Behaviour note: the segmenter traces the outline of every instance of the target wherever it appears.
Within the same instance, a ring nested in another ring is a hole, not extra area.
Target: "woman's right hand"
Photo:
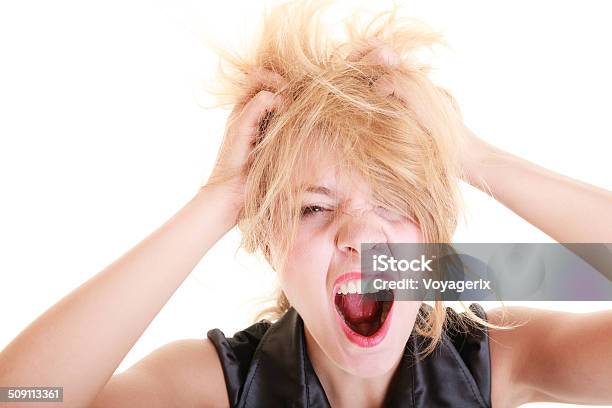
[[[247,75],[249,95],[259,90],[253,97],[248,96],[235,105],[227,120],[224,137],[212,172],[203,188],[211,187],[220,188],[230,203],[228,210],[234,211],[237,216],[243,206],[244,198],[245,182],[249,169],[249,156],[256,142],[258,136],[260,124],[268,112],[272,112],[278,109],[284,97],[279,93],[286,84],[286,80],[280,74],[261,68],[250,71]],[[275,89],[275,93],[264,89]]]

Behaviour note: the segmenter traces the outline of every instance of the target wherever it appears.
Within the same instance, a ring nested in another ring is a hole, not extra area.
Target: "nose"
[[[380,222],[375,216],[372,211],[363,211],[358,213],[343,213],[336,234],[336,245],[339,250],[349,256],[356,256],[361,254],[361,243],[375,243],[386,242],[386,238]]]

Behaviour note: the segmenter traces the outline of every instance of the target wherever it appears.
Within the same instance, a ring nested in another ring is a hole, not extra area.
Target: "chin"
[[[389,309],[388,312],[378,310],[377,314],[379,322],[368,331],[364,332],[353,326],[350,322],[346,322],[341,312],[335,309],[335,326],[331,331],[336,338],[335,346],[337,358],[331,358],[345,371],[361,378],[371,378],[383,375],[393,369],[404,354],[407,341],[413,329],[420,304],[415,302],[397,301],[392,301],[389,305],[379,304],[377,308]]]
[[[403,354],[403,347],[391,349],[389,346],[387,349],[381,350],[375,353],[355,353],[354,355],[342,353],[343,355],[342,362],[337,363],[343,370],[352,375],[362,378],[372,378],[381,376],[393,369]]]

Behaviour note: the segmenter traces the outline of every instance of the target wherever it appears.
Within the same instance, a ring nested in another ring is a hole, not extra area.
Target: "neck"
[[[373,408],[382,406],[393,376],[399,365],[401,358],[401,354],[390,370],[379,377],[367,378],[358,377],[343,370],[327,357],[310,333],[306,326],[304,326],[307,350],[309,358],[325,392],[331,407],[364,407]]]

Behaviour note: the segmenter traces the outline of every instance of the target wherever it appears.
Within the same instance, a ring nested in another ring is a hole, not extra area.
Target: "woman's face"
[[[311,191],[305,193],[302,204],[302,216],[296,239],[289,253],[288,260],[279,273],[281,284],[291,304],[299,313],[305,324],[305,329],[328,358],[345,371],[364,378],[378,376],[388,372],[400,358],[410,335],[421,303],[414,301],[399,301],[389,302],[383,307],[381,302],[365,299],[359,294],[337,294],[354,286],[358,288],[361,269],[360,251],[362,243],[422,242],[422,235],[418,226],[395,212],[373,205],[367,186],[353,175],[336,168],[329,159],[322,178],[311,185]]]

